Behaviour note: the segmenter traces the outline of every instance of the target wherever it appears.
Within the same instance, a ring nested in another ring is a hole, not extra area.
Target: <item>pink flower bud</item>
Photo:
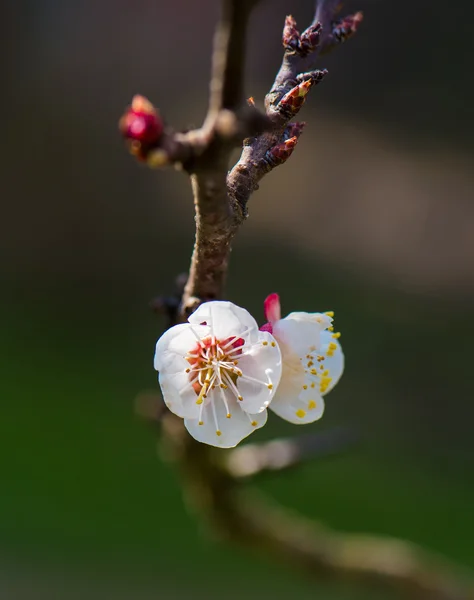
[[[149,101],[141,95],[137,95],[133,98],[132,103],[120,120],[119,127],[124,137],[129,140],[150,147],[156,145],[163,131],[163,123],[157,111]]]

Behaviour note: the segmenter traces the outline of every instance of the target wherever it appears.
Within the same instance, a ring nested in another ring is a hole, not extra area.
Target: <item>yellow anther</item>
[[[238,398],[239,401],[243,401],[243,397],[239,395]]]
[[[216,434],[217,436],[221,436],[222,434],[223,433],[219,430],[216,430]]]
[[[311,388],[315,388],[315,384],[313,381],[311,384]]]
[[[273,384],[268,384],[267,387],[270,391],[271,390],[273,389]]]
[[[328,349],[331,350],[335,350],[337,349],[337,345],[333,342],[332,342],[328,345]]]
[[[198,423],[199,425],[203,425],[205,423],[203,421],[199,421]]]
[[[332,336],[333,339],[339,339],[341,337],[341,333],[339,332],[335,333]]]
[[[323,373],[323,376],[329,376],[329,370],[325,370]]]
[[[308,389],[308,387],[306,384],[302,386],[304,390]]]
[[[267,341],[263,341],[262,344],[263,346],[267,346],[268,344],[268,342]]]
[[[328,350],[327,352],[327,356],[330,357],[334,356],[334,350]]]
[[[313,366],[314,364],[314,362],[312,361],[308,361],[307,365],[308,367],[308,368]]]
[[[271,346],[274,347],[276,347],[276,343],[275,342],[271,342]]]
[[[254,428],[256,426],[259,424],[255,421],[252,421],[251,424]]]
[[[310,372],[312,375],[316,375],[317,373],[316,369],[314,368],[312,368]]]
[[[230,419],[231,418],[231,414],[229,412],[226,416],[227,419]]]
[[[317,360],[319,362],[324,361],[325,359],[325,357],[321,355],[318,355]]]
[[[316,402],[314,400],[310,400],[308,403],[308,409],[311,410],[315,409],[316,407]]]
[[[191,371],[192,370],[188,368],[184,371],[187,373],[190,373]]]
[[[203,397],[201,396],[199,396],[196,402],[196,404],[200,405],[201,404],[203,403]]]
[[[328,315],[327,316],[332,318],[333,316],[334,318],[334,313],[335,315],[334,311],[328,311],[324,313],[326,314],[324,315]]]
[[[306,415],[306,411],[302,409],[298,409],[295,413],[299,418],[304,418]]]
[[[327,328],[329,332],[330,330],[331,332],[334,331],[334,326],[331,326]]]

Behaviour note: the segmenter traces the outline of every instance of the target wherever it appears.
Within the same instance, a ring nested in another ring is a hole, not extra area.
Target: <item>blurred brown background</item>
[[[349,599],[379,597],[353,588],[315,586],[294,574],[203,538],[195,518],[187,516],[174,473],[155,456],[155,435],[133,416],[133,399],[141,390],[158,388],[152,365],[153,346],[164,325],[146,307],[152,296],[172,290],[174,277],[188,267],[194,227],[190,186],[183,174],[142,168],[129,157],[118,135],[117,120],[134,93],[146,94],[176,127],[199,126],[206,108],[212,33],[220,3],[148,0],[82,1],[23,0],[4,4],[0,41],[4,63],[4,143],[1,147],[2,209],[0,244],[1,401],[0,590],[4,598],[162,598],[239,596]],[[409,537],[474,569],[474,528],[469,519],[474,498],[474,379],[469,338],[474,331],[474,219],[472,37],[473,3],[465,0],[449,7],[443,2],[361,0],[346,3],[347,11],[362,9],[366,17],[357,36],[317,64],[330,70],[327,79],[311,93],[300,117],[309,122],[292,160],[269,175],[251,201],[249,222],[242,228],[233,252],[228,297],[263,320],[262,301],[268,292],[280,291],[284,310],[335,310],[347,358],[346,375],[328,399],[327,413],[312,431],[343,425],[357,431],[362,443],[339,457],[317,461],[293,473],[267,478],[260,484],[281,501],[340,528]],[[310,22],[313,4],[310,0],[266,0],[255,10],[249,34],[247,93],[261,103],[281,61],[281,30],[285,14],[292,13],[301,25]],[[298,432],[273,417],[259,438]]]

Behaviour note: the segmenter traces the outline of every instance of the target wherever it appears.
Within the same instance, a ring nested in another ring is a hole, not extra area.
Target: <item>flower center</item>
[[[190,381],[197,396],[196,404],[202,404],[207,397],[209,392],[218,386],[224,390],[230,386],[235,391],[237,379],[242,373],[238,368],[238,358],[242,353],[242,347],[245,342],[242,338],[231,337],[221,341],[211,336],[200,341],[186,358],[190,365],[189,374]],[[241,397],[237,392],[237,396],[240,401]]]

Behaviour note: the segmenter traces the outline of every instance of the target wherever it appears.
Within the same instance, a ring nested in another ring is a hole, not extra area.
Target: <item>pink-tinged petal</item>
[[[272,293],[265,299],[264,304],[264,311],[265,317],[268,322],[272,324],[281,319],[281,309],[279,295],[276,293]]]
[[[273,327],[271,323],[266,323],[260,327],[260,331],[267,332],[271,334],[273,333]]]

